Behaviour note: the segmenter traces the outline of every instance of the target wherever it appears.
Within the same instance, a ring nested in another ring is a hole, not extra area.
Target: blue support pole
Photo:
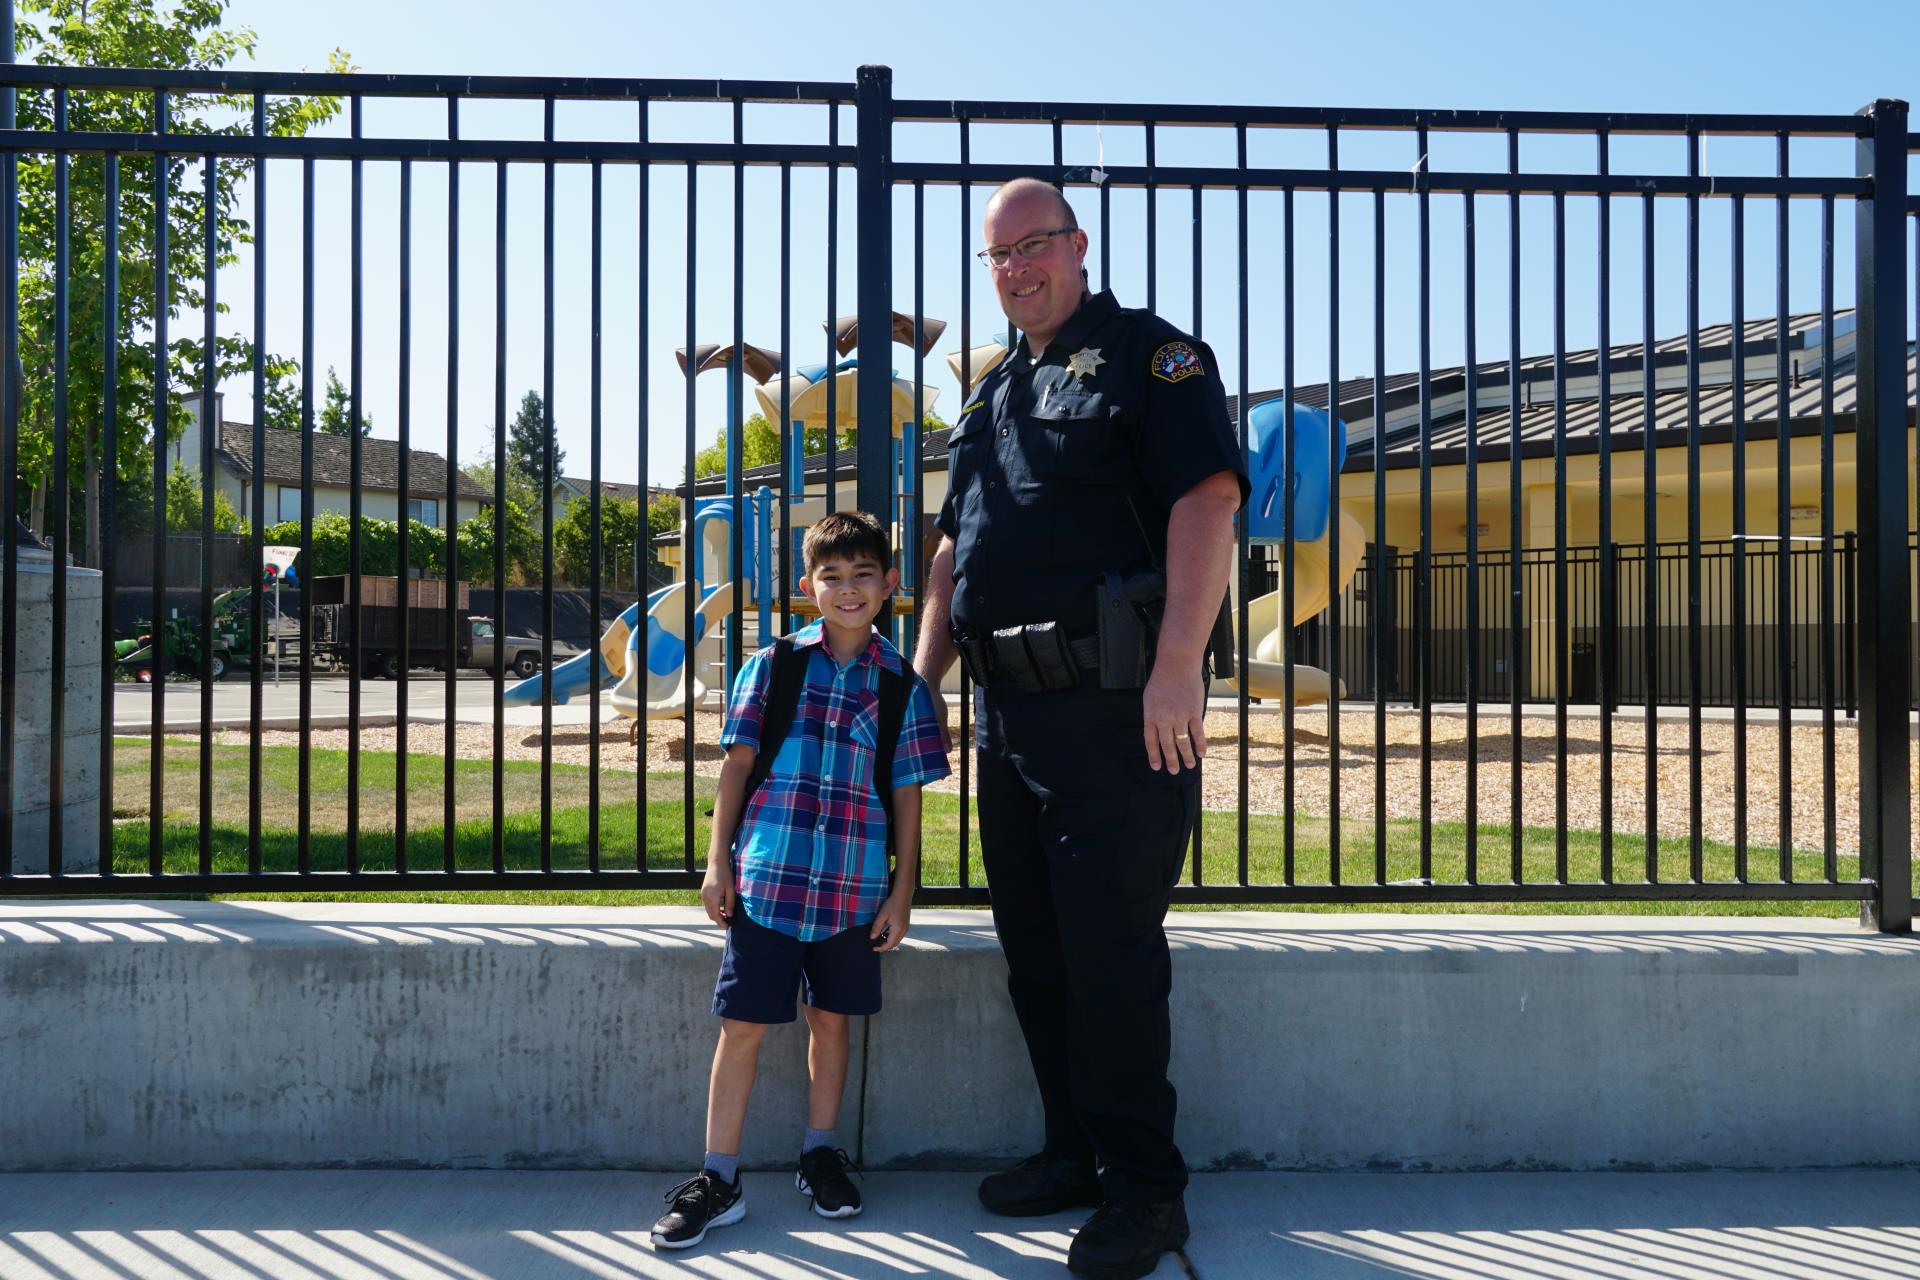
[[[754,495],[757,540],[753,547],[753,577],[758,609],[759,640],[763,648],[773,637],[771,607],[777,569],[772,560],[772,520],[774,504],[773,490],[763,485]]]

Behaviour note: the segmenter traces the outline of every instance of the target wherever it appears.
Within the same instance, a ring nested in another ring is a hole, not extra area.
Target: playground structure
[[[801,576],[800,533],[828,511],[824,492],[808,493],[804,442],[809,429],[851,429],[862,371],[856,358],[785,370],[778,352],[743,344],[694,348],[694,374],[739,362],[768,421],[784,421],[787,444],[785,527],[775,538],[780,495],[769,485],[739,496],[741,530],[733,526],[741,474],[737,430],[728,430],[730,492],[700,499],[682,530],[681,579],[626,608],[587,652],[509,687],[504,698],[509,706],[564,705],[577,695],[604,689],[615,712],[634,721],[674,719],[716,690],[706,671],[737,668],[749,611],[761,644],[774,634],[774,606]],[[1286,612],[1287,587],[1235,604],[1234,636],[1245,613],[1250,651],[1226,682],[1238,690],[1243,664],[1247,695],[1267,700],[1288,697],[1287,646],[1291,632],[1324,610],[1345,589],[1359,567],[1366,539],[1357,521],[1333,503],[1331,483],[1346,458],[1346,424],[1316,408],[1270,400],[1249,411],[1251,496],[1244,516],[1252,543],[1285,547],[1287,514],[1292,515],[1292,609]],[[922,498],[911,461],[908,428],[938,401],[938,389],[912,384],[890,369],[892,453],[890,513],[904,543],[917,543]],[[954,376],[968,387],[1008,356],[1003,333],[997,341],[947,357]],[[1326,671],[1296,663],[1290,692],[1296,706],[1323,703],[1345,695]],[[895,609],[910,612],[920,557],[910,544],[897,557],[903,577]],[[844,353],[857,344],[857,330],[845,318],[836,327],[836,348]],[[941,321],[923,320],[918,327],[924,353],[946,327]],[[912,318],[894,314],[894,338],[911,344],[917,332]],[[729,379],[728,423],[741,421],[735,380]],[[736,596],[733,559],[734,537],[740,537],[739,591]],[[790,596],[792,611],[808,613],[807,599]],[[897,641],[898,612],[882,626]]]
[[[1285,547],[1289,502],[1292,516],[1292,610],[1282,625],[1287,596],[1283,563],[1281,588],[1240,604],[1232,620],[1236,644],[1244,610],[1251,652],[1245,658],[1246,693],[1253,698],[1284,700],[1287,696],[1287,643],[1292,631],[1322,612],[1344,591],[1359,567],[1367,538],[1354,516],[1333,506],[1332,484],[1346,458],[1346,424],[1322,410],[1274,399],[1254,406],[1248,413],[1250,495],[1244,515],[1251,543]],[[1346,689],[1320,668],[1297,664],[1292,668],[1294,705],[1310,705],[1342,698]],[[1238,655],[1227,685],[1239,690],[1242,664]],[[1289,434],[1293,456],[1289,467]]]
[[[798,533],[827,514],[825,493],[807,493],[803,443],[809,427],[845,432],[853,426],[861,373],[856,357],[783,371],[779,353],[742,344],[696,347],[691,356],[694,374],[740,362],[741,370],[755,380],[755,396],[770,421],[785,421],[794,467],[788,478],[785,535],[776,541],[773,525],[781,504],[771,486],[739,494],[741,530],[734,529],[734,508],[741,475],[737,429],[728,429],[730,492],[696,501],[691,520],[683,524],[681,579],[622,611],[591,650],[508,688],[504,700],[509,705],[566,704],[573,696],[608,689],[611,708],[634,721],[675,719],[714,690],[703,674],[715,666],[737,667],[749,608],[760,639],[774,635],[776,603],[801,575]],[[903,380],[890,369],[893,479],[891,505],[910,541],[917,535],[919,499],[906,432],[938,400],[939,391]],[[836,347],[844,354],[858,343],[857,326],[845,317],[835,325]],[[902,600],[910,611],[917,554],[903,554]],[[917,327],[911,317],[894,315],[895,340],[912,342]],[[922,343],[930,347],[944,329],[944,322],[923,320],[918,327]],[[741,421],[734,380],[729,380],[728,423]],[[739,595],[735,591],[733,553],[736,534],[740,537]],[[805,597],[794,597],[791,605],[805,613]],[[890,635],[897,631],[897,615],[886,620]],[[678,351],[683,370],[690,357]]]

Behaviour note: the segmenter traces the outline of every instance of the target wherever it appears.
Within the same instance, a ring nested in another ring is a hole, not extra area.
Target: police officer
[[[1045,1149],[981,1183],[982,1203],[1003,1215],[1034,1215],[1098,1205],[1069,1250],[1070,1269],[1094,1277],[1142,1277],[1187,1239],[1184,1160],[1174,1142],[1175,1092],[1168,1079],[1170,963],[1162,924],[1199,809],[1198,764],[1204,755],[1205,649],[1226,589],[1233,547],[1232,516],[1247,494],[1220,376],[1208,347],[1151,314],[1087,291],[1083,266],[1089,242],[1061,193],[1035,178],[1003,185],[986,205],[983,253],[1004,312],[1021,336],[1007,358],[978,382],[949,435],[949,480],[915,665],[934,688],[958,654],[975,677],[981,845],[1013,1002],[1045,1110]]]

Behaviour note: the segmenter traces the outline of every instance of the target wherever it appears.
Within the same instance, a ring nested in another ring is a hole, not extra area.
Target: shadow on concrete
[[[266,1174],[0,1175],[0,1192],[14,1209],[0,1235],[0,1276],[25,1280],[89,1280],[130,1275],[293,1280],[348,1276],[354,1280],[657,1280],[699,1276],[715,1280],[831,1280],[910,1276],[1060,1280],[1078,1214],[1015,1222],[994,1220],[977,1207],[969,1175],[877,1175],[866,1180],[867,1211],[857,1219],[830,1222],[812,1215],[786,1175],[746,1175],[749,1215],[689,1252],[655,1252],[647,1235],[671,1176],[621,1173],[295,1173]],[[1170,1256],[1155,1275],[1180,1277],[1180,1260]]]
[[[1839,1171],[1819,1173],[1699,1174],[1259,1175],[1234,1183],[1234,1195],[1199,1198],[1189,1253],[1197,1275],[1400,1276],[1434,1280],[1492,1276],[1522,1280],[1671,1280],[1782,1280],[1786,1277],[1920,1277],[1920,1176],[1910,1172]]]
[[[1,1177],[0,1275],[37,1280],[135,1275],[366,1280],[671,1280],[858,1280],[912,1276],[974,1280],[1060,1276],[1079,1214],[1024,1220],[992,1219],[974,1204],[970,1175],[885,1173],[865,1180],[868,1211],[858,1219],[828,1223],[812,1216],[781,1175],[747,1175],[749,1217],[684,1254],[653,1251],[646,1231],[669,1177],[625,1173],[310,1172],[305,1173],[9,1175]],[[1188,1193],[1195,1234],[1183,1257],[1168,1257],[1155,1275],[1199,1280],[1417,1278],[1424,1280],[1672,1280],[1888,1279],[1920,1275],[1920,1174],[1863,1172],[1765,1174],[1198,1175]]]
[[[364,902],[324,903],[147,901],[17,901],[0,904],[0,943],[142,943],[336,945],[343,940],[371,947],[431,945],[675,949],[720,949],[725,936],[694,907],[621,908]],[[1888,956],[1920,953],[1920,937],[1878,934],[1843,921],[1765,920],[1716,917],[1651,924],[1639,917],[1513,917],[1405,915],[1328,916],[1257,912],[1177,912],[1168,918],[1167,936],[1175,951],[1386,957],[1527,955],[1747,957]],[[997,938],[985,911],[922,910],[902,950],[922,954],[997,947]]]

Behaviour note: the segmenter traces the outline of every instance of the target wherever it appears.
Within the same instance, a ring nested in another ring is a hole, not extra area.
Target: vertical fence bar
[[[1282,737],[1283,748],[1282,777],[1283,884],[1294,885],[1297,872],[1295,797],[1295,660],[1298,637],[1293,625],[1296,594],[1294,555],[1295,495],[1291,477],[1295,474],[1296,440],[1293,417],[1297,403],[1295,356],[1296,308],[1295,274],[1296,246],[1295,192],[1291,186],[1282,189],[1285,236],[1283,243],[1283,400],[1287,414],[1282,444],[1284,473],[1289,481],[1281,486],[1281,609],[1275,623],[1284,636],[1283,656]],[[1329,402],[1330,413],[1337,408]]]
[[[1653,193],[1642,194],[1642,331],[1641,336],[1643,479],[1642,626],[1643,638],[1645,871],[1648,882],[1660,880],[1658,857],[1658,784],[1659,592],[1657,550],[1658,518],[1658,482],[1655,356],[1655,214]]]
[[[682,666],[683,732],[682,757],[683,871],[695,870],[694,777],[695,710],[693,693],[695,665],[697,661],[696,601],[701,585],[693,572],[700,539],[695,514],[694,458],[697,447],[696,435],[697,319],[697,235],[698,221],[697,166],[689,162],[685,167],[686,195],[685,335],[687,358],[684,362],[684,453],[680,551],[683,583],[683,633],[686,653]],[[830,469],[828,511],[832,510]],[[829,361],[829,393],[832,387],[831,365]],[[829,346],[833,337],[829,323]],[[830,424],[828,438],[834,434]]]
[[[553,405],[555,382],[555,163],[550,159],[543,164],[543,240],[541,473],[542,481],[542,607],[541,668],[545,685],[541,702],[541,791],[539,852],[541,873],[552,871],[553,815],[552,779],[554,598],[553,591],[555,570],[553,492],[558,479],[554,444],[555,424]],[[549,96],[543,103],[543,137],[549,144],[555,140],[555,100]]]
[[[1792,769],[1793,658],[1792,646],[1793,602],[1791,523],[1791,413],[1788,332],[1789,310],[1789,197],[1782,192],[1775,200],[1776,244],[1775,283],[1775,392],[1777,537],[1775,563],[1776,611],[1776,652],[1779,869],[1780,881],[1791,883],[1795,877],[1792,847],[1792,800],[1794,792]],[[1776,136],[1776,174],[1783,179],[1789,175],[1790,139],[1784,131]]]
[[[507,271],[509,164],[503,160],[496,162],[495,201],[495,339],[494,362],[494,500],[492,581],[494,586],[496,639],[492,679],[491,844],[492,870],[497,874],[505,871],[504,784],[504,702],[506,645],[503,638],[509,633],[506,540],[506,393],[508,326],[508,275]]]
[[[1481,695],[1479,654],[1481,621],[1478,468],[1479,438],[1478,414],[1479,378],[1477,347],[1477,273],[1476,194],[1463,194],[1463,297],[1466,563],[1465,568],[1466,617],[1465,710],[1465,878],[1467,884],[1478,884],[1479,815],[1478,810],[1479,704]],[[1384,699],[1375,693],[1381,746],[1378,750],[1379,790],[1384,793]],[[1377,546],[1384,541],[1384,493],[1376,488]],[[1376,662],[1376,688],[1384,679],[1384,673]]]
[[[732,604],[726,624],[725,685],[730,694],[741,660],[740,632],[744,622],[743,566],[748,524],[744,494],[745,476],[743,443],[744,399],[744,168],[737,159],[733,165],[732,304],[732,355],[725,370],[731,414],[725,424],[726,470],[730,514],[729,563],[725,570],[732,589]],[[732,103],[732,140],[736,151],[744,143],[744,103],[736,98]]]
[[[216,400],[218,384],[217,341],[218,166],[216,158],[208,155],[203,161],[203,322],[200,412],[197,426],[201,477],[200,568],[200,640],[197,672],[199,687],[198,868],[202,876],[212,872],[213,788],[212,721],[213,717],[214,647],[219,625],[214,615],[213,501],[215,490],[214,467],[220,432]]]
[[[1834,298],[1835,209],[1833,196],[1821,197],[1822,246],[1820,271],[1821,287],[1820,458],[1819,628],[1824,876],[1829,882],[1837,877],[1836,714],[1836,650],[1834,616],[1837,605],[1833,548],[1835,529],[1833,514],[1834,494]]]
[[[116,666],[113,660],[115,633],[114,617],[118,586],[117,521],[118,483],[120,258],[120,156],[110,152],[103,159],[102,407],[100,433],[102,457],[96,503],[102,578],[99,775],[100,800],[98,814],[99,873],[105,878],[114,875],[115,827],[114,823]]]
[[[262,794],[263,750],[261,727],[264,711],[264,665],[270,645],[266,629],[264,598],[264,563],[265,493],[267,476],[265,434],[267,383],[266,377],[267,163],[264,156],[255,158],[252,175],[254,202],[253,235],[253,426],[251,446],[252,497],[249,577],[250,581],[249,614],[252,651],[248,658],[250,724],[248,766],[248,873],[256,876],[262,872]],[[254,138],[266,137],[265,94],[255,93],[252,100],[252,129]],[[110,606],[112,596],[102,598]]]
[[[1197,184],[1191,190],[1191,276],[1193,337],[1202,340],[1203,294],[1203,232],[1204,228],[1202,190]],[[1190,867],[1191,883],[1198,887],[1203,881],[1203,832],[1205,824],[1204,806],[1197,808],[1190,838]],[[1201,712],[1203,723],[1206,709],[1203,695]],[[1203,769],[1205,764],[1202,760],[1196,762]],[[1056,145],[1059,136],[1056,121]]]
[[[1432,638],[1434,620],[1433,563],[1434,544],[1432,476],[1431,275],[1432,270],[1430,196],[1427,177],[1428,135],[1424,127],[1416,130],[1415,192],[1417,225],[1417,301],[1419,429],[1419,509],[1421,548],[1419,567],[1419,605],[1416,616],[1420,692],[1420,879],[1430,883],[1433,877],[1432,768],[1432,716],[1435,661]],[[1376,883],[1386,880],[1385,845],[1376,849]],[[1339,564],[1336,555],[1329,562]]]
[[[310,155],[302,159],[302,236],[301,259],[302,285],[301,353],[301,524],[299,564],[303,567],[299,607],[300,636],[299,705],[297,871],[304,875],[311,870],[312,749],[311,745],[312,687],[313,586],[311,576],[314,511],[313,474],[314,416],[313,412],[315,252],[315,205],[316,165]]]
[[[922,556],[921,515],[923,480],[922,450],[925,414],[924,392],[925,232],[925,185],[917,180],[913,185],[913,349],[914,419],[903,436],[903,465],[910,478],[900,504],[900,555],[903,583],[912,596],[914,610],[908,621],[913,633],[902,637],[901,651],[907,656],[918,650],[920,624],[925,602],[921,564]],[[924,864],[916,857],[916,890],[924,881]]]
[[[1508,193],[1508,248],[1509,536],[1509,802],[1510,820],[1509,841],[1510,879],[1517,884],[1524,880],[1523,843],[1523,742],[1521,703],[1526,667],[1523,639],[1525,632],[1525,582],[1521,572],[1523,475],[1521,454],[1522,364],[1520,337],[1521,308],[1520,197],[1517,190]],[[1515,176],[1520,172],[1519,134],[1515,129],[1507,132],[1507,172]]]
[[[838,483],[839,453],[837,353],[835,341],[838,281],[839,166],[830,164],[825,170],[827,205],[826,230],[826,342],[824,355],[826,386],[825,473],[825,510],[829,515],[838,511]],[[839,146],[840,102],[831,99],[828,103],[828,143],[831,148]],[[856,123],[856,149],[859,140]],[[860,190],[856,187],[856,201]]]
[[[350,161],[350,408],[348,431],[350,446],[349,578],[350,664],[348,675],[348,746],[345,844],[347,871],[356,875],[360,871],[359,812],[361,777],[360,743],[364,649],[363,573],[364,507],[362,487],[364,476],[363,416],[364,192],[363,161],[356,157]],[[362,100],[356,95],[350,103],[350,133],[356,140],[362,136]]]
[[[1340,280],[1341,274],[1338,127],[1328,127],[1329,210],[1328,235],[1328,345],[1327,368],[1328,410],[1330,421],[1337,419],[1341,408],[1340,379]],[[1328,706],[1329,797],[1328,802],[1328,856],[1332,884],[1342,883],[1339,813],[1339,699],[1330,695]],[[1337,501],[1329,523],[1329,565],[1338,565]],[[1331,483],[1337,486],[1338,470],[1330,467]],[[1285,622],[1291,627],[1291,610]],[[1288,689],[1288,701],[1292,701],[1292,689]],[[1293,471],[1289,469],[1289,489]]]
[[[69,431],[70,222],[69,155],[62,149],[54,153],[56,240],[54,278],[54,386],[52,464],[46,522],[51,526],[52,556],[47,800],[49,812],[47,866],[49,876],[58,877],[64,873],[65,764],[67,608],[67,568],[70,531],[68,511],[69,479],[68,435]],[[68,92],[61,86],[55,90],[54,125],[57,144],[68,128]]]
[[[589,689],[589,751],[587,853],[589,870],[600,871],[601,741],[600,718],[603,658],[598,655],[599,634],[605,623],[602,612],[602,464],[603,169],[597,160],[590,166],[590,355],[590,509],[589,660],[592,677]],[[644,480],[645,456],[639,460],[640,478]],[[644,511],[636,529],[645,529]]]
[[[857,420],[873,429],[858,432],[856,489],[859,508],[880,515],[887,511],[892,466],[890,358],[892,297],[891,170],[892,92],[891,70],[881,66],[863,66],[858,70],[857,125],[856,217],[859,228],[857,306],[859,333],[859,363],[864,375],[859,381]]]
[[[790,427],[791,402],[790,371],[783,368],[780,378],[780,421],[775,424],[778,438],[781,482],[778,489],[779,531],[779,553],[768,576],[778,597],[781,635],[792,633],[791,545],[793,478],[797,476],[804,491],[805,457],[804,438],[795,439]],[[783,363],[791,349],[791,272],[791,164],[783,161],[779,167],[779,260],[780,290],[779,299],[780,341]],[[773,548],[767,548],[765,553],[772,557]]]
[[[1368,584],[1374,627],[1374,822],[1373,839],[1376,852],[1376,880],[1384,879],[1381,861],[1388,843],[1386,755],[1386,695],[1391,638],[1386,625],[1386,604],[1396,586],[1384,568],[1387,533],[1385,456],[1386,298],[1385,190],[1374,189],[1372,216],[1372,338],[1374,365],[1370,389],[1374,563],[1368,567]],[[1291,582],[1291,557],[1289,553],[1287,573]]]
[[[460,323],[459,197],[461,165],[456,159],[448,162],[447,232],[446,479],[446,509],[442,516],[445,535],[445,593],[443,623],[450,648],[457,645],[459,634],[461,568],[458,545],[460,477],[458,446]],[[456,764],[459,755],[457,727],[458,663],[448,662],[444,670],[443,713],[442,870],[450,874],[457,869],[458,786]],[[459,98],[447,98],[447,132],[450,142],[459,140]],[[496,638],[504,633],[496,620]]]
[[[158,877],[163,871],[165,796],[164,701],[169,664],[166,637],[166,458],[171,397],[169,376],[170,246],[171,165],[165,151],[154,155],[153,222],[154,233],[153,284],[155,296],[152,375],[153,527],[155,531],[150,646],[152,676],[149,745],[149,873]],[[8,248],[4,256],[9,276],[6,285],[10,340],[16,351],[8,353],[8,376],[10,380],[17,351],[17,211],[13,193],[15,160],[10,154],[6,161]],[[154,93],[155,133],[161,140],[166,136],[169,117],[168,95],[163,89]],[[10,442],[17,432],[17,395],[10,389],[5,408]],[[12,685],[6,687],[6,706],[0,709],[0,723],[11,736],[13,720]],[[15,619],[14,600],[8,599],[4,612],[9,627]],[[9,562],[6,575],[7,591],[14,591],[15,574]],[[17,465],[10,456],[0,470],[11,477]],[[7,654],[16,652],[10,636],[4,636]],[[11,742],[1,753],[11,767]],[[7,537],[7,557],[14,555],[11,536]],[[10,840],[11,823],[1,824]]]
[[[1617,685],[1618,586],[1613,524],[1613,486],[1611,440],[1611,197],[1602,194],[1597,200],[1597,336],[1596,345],[1598,461],[1598,552],[1599,612],[1596,648],[1600,745],[1600,880],[1610,885],[1614,880],[1613,710],[1620,697]],[[1601,177],[1610,174],[1610,144],[1606,129],[1596,131],[1596,168]]]
[[[1747,589],[1746,417],[1745,306],[1744,280],[1745,258],[1745,197],[1734,196],[1731,203],[1731,370],[1732,460],[1730,601],[1732,653],[1734,744],[1734,852],[1736,881],[1749,882],[1748,852],[1747,775],[1748,679],[1749,643]]]
[[[1909,644],[1906,344],[1903,313],[1908,108],[1904,101],[1880,100],[1866,110],[1871,130],[1856,145],[1856,172],[1873,178],[1873,197],[1856,202],[1856,295],[1860,308],[1857,341],[1858,524],[1861,531],[1859,622],[1856,644],[1860,695],[1861,874],[1876,886],[1866,916],[1882,932],[1911,931],[1913,890],[1909,808]]]
[[[644,160],[638,165],[636,224],[636,342],[635,351],[637,423],[637,453],[641,486],[641,509],[635,537],[649,540],[649,550],[644,554],[636,547],[636,589],[641,605],[635,626],[647,628],[651,601],[651,578],[642,568],[651,566],[650,490],[646,482],[650,442],[650,384],[648,352],[650,308],[650,164]],[[649,836],[647,771],[649,724],[646,715],[638,715],[631,730],[635,741],[635,865],[639,872],[649,871]],[[782,165],[782,295],[783,353],[789,349],[785,341],[787,275],[786,277],[787,167]],[[637,104],[637,138],[644,143],[649,135],[648,102],[642,98]],[[644,644],[638,657],[645,661]]]
[[[1705,676],[1702,636],[1701,484],[1699,304],[1700,272],[1699,195],[1686,195],[1687,234],[1686,251],[1687,364],[1686,403],[1688,518],[1686,590],[1689,764],[1689,879],[1696,884],[1703,880],[1703,785],[1702,688]],[[1690,131],[1687,136],[1689,176],[1700,177],[1700,134]]]
[[[963,114],[958,119],[959,161],[963,175],[958,189],[959,205],[960,323],[963,395],[962,412],[974,395],[974,375],[972,367],[971,316],[972,261],[970,254],[971,183],[967,180],[971,157],[969,119]],[[963,663],[959,681],[959,729],[955,745],[959,756],[959,825],[958,882],[962,889],[971,887],[970,851],[972,806],[971,797],[971,686]]]
[[[1554,528],[1553,595],[1554,602],[1553,667],[1555,738],[1555,880],[1564,884],[1568,878],[1568,716],[1570,644],[1567,525],[1568,519],[1566,413],[1567,374],[1565,194],[1556,191],[1552,199],[1553,221],[1554,348],[1553,353],[1554,402],[1553,408],[1554,482]]]
[[[411,371],[412,161],[402,158],[399,173],[398,344],[397,464],[396,567],[398,580],[396,593],[397,655],[391,668],[396,680],[395,738],[394,871],[407,872],[408,792],[408,700],[411,665],[411,597],[412,589],[410,532],[412,523],[411,430]],[[448,636],[448,665],[453,665],[454,636]]]
[[[1249,588],[1251,503],[1236,520],[1238,532],[1235,577],[1238,623],[1234,639],[1237,683],[1237,779],[1238,815],[1236,843],[1236,883],[1243,887],[1249,883],[1250,802],[1249,787]],[[1239,371],[1236,404],[1242,474],[1250,473],[1251,432],[1248,418],[1250,346],[1249,321],[1249,191],[1243,180],[1236,190],[1237,231],[1236,286]],[[1107,282],[1107,189],[1104,181],[1100,187],[1102,215],[1103,287]],[[1247,130],[1244,123],[1236,126],[1236,162],[1243,176],[1247,165]]]

